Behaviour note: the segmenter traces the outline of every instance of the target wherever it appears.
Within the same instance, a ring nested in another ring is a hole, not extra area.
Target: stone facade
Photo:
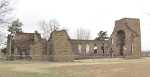
[[[141,53],[141,38],[140,25],[140,21],[139,19],[131,18],[123,18],[125,19],[118,20],[114,23],[116,23],[115,26],[114,30],[111,36],[112,40],[112,48],[114,52],[115,50],[114,55],[117,56],[127,56],[137,58],[135,57],[140,57]]]
[[[110,48],[109,40],[105,40],[104,43],[102,41],[96,40],[71,40],[72,45],[74,54],[75,54],[77,59],[80,58],[97,58],[110,57],[110,56],[109,52]],[[98,48],[96,53],[94,53],[94,48],[96,44],[97,49]],[[103,49],[104,47],[104,51]]]
[[[49,51],[50,53],[50,57],[52,61],[73,61],[74,57],[73,58],[72,46],[70,41],[70,37],[68,35],[66,31],[62,30],[63,31],[56,31],[52,32],[50,40],[51,45],[50,49],[51,49],[53,50]]]
[[[41,60],[42,57],[40,56],[44,55],[43,53],[47,51],[46,49],[47,45],[46,47],[46,41],[42,39],[41,38],[40,34],[36,33],[24,33],[20,32],[22,33],[16,33],[14,39],[10,41],[10,36],[8,36],[7,49],[8,53],[6,54],[9,56],[14,56],[15,59],[31,59],[36,60],[36,59],[40,60],[39,59]],[[11,47],[11,52],[10,50]]]
[[[137,58],[141,56],[141,42],[140,21],[139,19],[131,18],[125,18],[123,19],[117,20],[115,23],[114,32],[113,30],[111,37],[110,36],[109,40],[105,40],[104,42],[96,40],[82,40],[72,39],[70,38],[65,30],[57,31],[53,31],[51,34],[51,36],[48,41],[45,40],[41,38],[40,34],[36,33],[16,33],[15,38],[11,44],[13,44],[11,47],[11,53],[8,54],[10,54],[22,56],[25,55],[26,57],[30,57],[33,60],[39,60],[62,61],[73,61],[74,59],[93,58],[98,58],[117,57],[128,57]],[[8,35],[8,41],[7,48],[9,52],[10,50],[10,39]]]

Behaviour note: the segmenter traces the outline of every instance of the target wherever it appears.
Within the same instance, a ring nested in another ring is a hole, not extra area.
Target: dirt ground
[[[42,62],[16,61],[4,61],[0,62],[0,77],[150,77],[150,58],[132,59],[125,60],[127,59],[125,59],[116,58],[112,59],[93,59],[77,60],[73,62],[68,62],[64,63],[58,62]]]

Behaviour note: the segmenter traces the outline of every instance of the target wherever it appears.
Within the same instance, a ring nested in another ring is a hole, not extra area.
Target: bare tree
[[[42,37],[48,40],[50,36],[51,32],[56,31],[58,30],[60,25],[59,24],[57,20],[53,19],[51,20],[48,22],[47,22],[43,20],[39,21],[38,26],[42,35]]]
[[[8,16],[13,9],[12,8],[11,4],[10,4],[12,0],[0,0],[0,46],[4,45],[4,43],[6,36],[5,31],[7,28],[9,17],[10,16]]]
[[[78,28],[76,34],[77,32],[77,36],[76,36],[78,40],[89,40],[90,38],[90,31],[86,29],[80,28]]]
[[[2,32],[0,32],[0,46],[2,47],[4,43],[3,41],[4,39],[4,33]]]
[[[0,24],[7,23],[8,23],[8,14],[13,10],[11,4],[10,4],[12,0],[0,0]]]

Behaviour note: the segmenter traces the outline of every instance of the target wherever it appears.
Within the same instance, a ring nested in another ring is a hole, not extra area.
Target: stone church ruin
[[[123,18],[125,19],[117,20],[115,23],[115,27],[113,32],[111,36],[111,38],[112,44],[111,44],[114,51],[115,51],[114,54],[115,55],[123,56],[127,56],[135,58],[140,56],[141,54],[141,38],[140,25],[140,21],[139,19]]]
[[[103,58],[118,57],[137,58],[141,56],[141,39],[140,24],[140,20],[135,18],[125,18],[118,20],[115,22],[115,26],[113,31],[111,35],[108,40],[105,40],[104,42],[97,40],[83,40],[71,39],[68,34],[65,30],[57,31],[53,31],[51,34],[51,36],[48,41],[45,40],[40,37],[42,36],[38,33],[16,33],[14,38],[13,41],[9,35],[8,34],[7,48],[8,54],[7,52],[6,56],[13,56],[10,58],[19,59],[23,59],[38,60],[61,61],[72,61],[76,59]]]

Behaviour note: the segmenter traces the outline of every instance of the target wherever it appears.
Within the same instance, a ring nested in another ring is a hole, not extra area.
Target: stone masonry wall
[[[63,31],[55,31],[53,32],[51,37],[53,37],[51,39],[52,47],[51,47],[53,51],[52,51],[50,55],[52,59],[50,60],[57,61],[73,61],[74,57],[73,59],[73,55],[71,43],[69,39],[69,37],[66,31],[62,30]]]
[[[112,39],[112,47],[114,51],[114,55],[117,56],[121,56],[120,51],[120,49],[117,45],[118,40],[119,42],[117,35],[118,32],[120,31],[124,32],[125,36],[125,41],[124,39],[125,45],[123,47],[123,56],[137,58],[135,57],[140,57],[141,53],[141,40],[140,27],[140,23],[139,19],[129,18],[123,18],[125,19],[118,20],[116,21],[114,30],[111,37]]]

